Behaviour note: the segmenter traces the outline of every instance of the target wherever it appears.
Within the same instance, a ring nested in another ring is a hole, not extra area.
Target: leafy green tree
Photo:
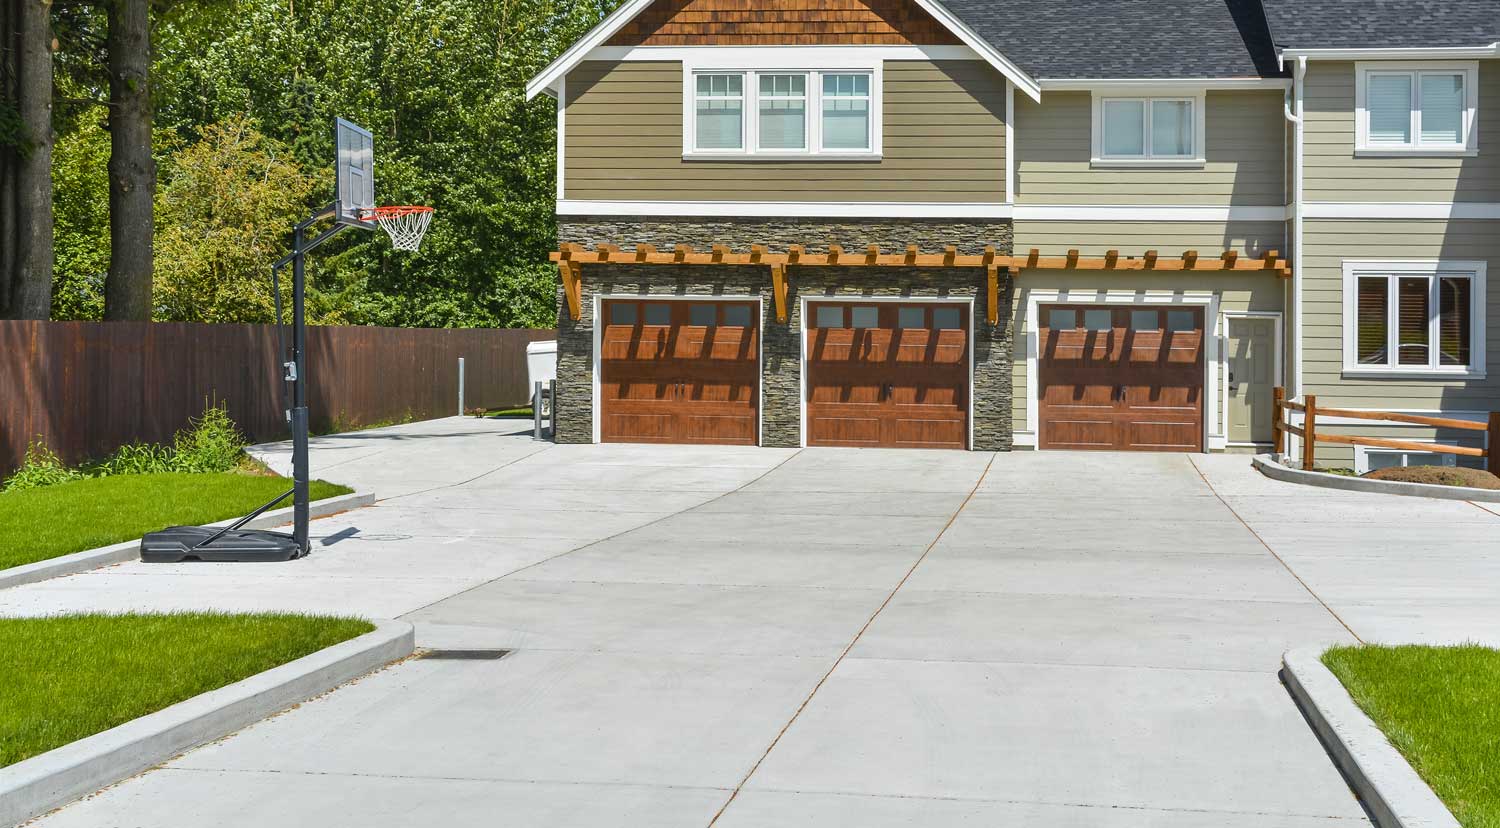
[[[71,130],[60,135],[54,150],[52,173],[56,256],[52,302],[52,319],[102,320],[104,279],[109,265],[108,176],[107,167],[110,151],[109,138],[99,121],[84,119]]]
[[[238,118],[202,128],[201,139],[167,156],[163,185],[157,193],[156,274],[153,302],[158,320],[204,322],[268,322],[274,320],[274,299],[269,278],[269,265],[283,255],[287,228],[301,218],[310,195],[322,183],[293,160],[287,148],[255,130],[246,118]]]

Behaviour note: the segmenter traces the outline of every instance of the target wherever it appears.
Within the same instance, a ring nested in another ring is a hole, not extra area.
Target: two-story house
[[[1500,164],[1484,161],[1481,109],[1500,106],[1500,3],[1165,0],[1151,3],[1003,0],[629,0],[529,84],[558,99],[559,332],[557,430],[559,440],[872,446],[1193,451],[1254,450],[1271,443],[1271,388],[1320,395],[1324,404],[1475,416],[1500,404],[1500,384],[1486,381],[1486,264],[1500,255]],[[1414,459],[1344,451],[1327,462],[1378,464]],[[1402,428],[1407,438],[1448,439],[1452,436]]]

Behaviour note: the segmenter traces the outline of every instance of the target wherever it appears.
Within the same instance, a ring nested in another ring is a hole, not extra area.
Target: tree
[[[288,229],[305,215],[307,201],[321,181],[303,171],[283,145],[262,135],[243,117],[203,128],[202,139],[173,153],[164,166],[163,184],[157,200],[156,282],[154,296],[158,320],[210,322],[271,322],[274,318],[274,301],[268,267],[283,255]]]
[[[52,121],[52,39],[50,0],[3,0],[8,6],[1,30],[6,37],[4,59],[0,64],[6,95],[5,106],[0,112],[0,136],[5,156],[3,184],[0,189],[0,249],[15,252],[0,256],[0,313],[13,318],[45,319],[49,317],[53,262],[52,189],[50,171],[54,135]]]
[[[151,58],[149,0],[108,0],[108,29],[107,44],[110,98],[109,123],[112,150],[109,163],[110,191],[111,260],[105,286],[104,317],[108,320],[150,320],[153,254],[153,205],[156,187],[156,164],[152,154],[152,108],[149,78]]]

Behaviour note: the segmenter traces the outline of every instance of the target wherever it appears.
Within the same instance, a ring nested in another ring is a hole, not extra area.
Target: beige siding
[[[1271,274],[1243,272],[1203,274],[1122,272],[1107,274],[1096,271],[1022,271],[1017,280],[1014,305],[1013,330],[1017,332],[1013,371],[1013,427],[1018,431],[1034,429],[1026,420],[1027,400],[1032,392],[1027,375],[1027,341],[1020,334],[1035,327],[1025,317],[1032,290],[1175,292],[1202,295],[1218,293],[1221,311],[1283,311],[1286,280]],[[1016,222],[1017,250],[1023,249],[1021,238],[1037,240],[1043,232],[1069,242],[1087,256],[1115,247],[1124,253],[1156,247],[1165,253],[1172,248],[1210,250],[1227,238],[1275,237],[1278,245],[1282,227],[1281,222],[1229,226],[1210,224],[1164,224],[1137,223],[1133,225],[1093,223]],[[1213,432],[1221,432],[1222,424],[1216,422]],[[1222,398],[1217,406],[1222,420]],[[1038,242],[1030,246],[1048,247]]]
[[[1057,204],[1080,205],[1145,204],[1208,206],[1278,206],[1286,204],[1285,136],[1282,92],[1275,90],[1209,91],[1206,98],[1206,165],[1193,169],[1126,169],[1094,168],[1091,163],[1092,98],[1089,92],[1045,92],[1040,105],[1019,94],[1015,104],[1018,204]]]
[[[715,200],[901,202],[1002,202],[1004,198],[1004,142],[1005,80],[990,67],[980,61],[888,62],[884,65],[884,154],[880,161],[685,161],[682,157],[683,127],[683,70],[680,62],[588,62],[583,63],[567,77],[565,198],[583,200]]]
[[[1500,270],[1500,223],[1489,221],[1372,221],[1307,220],[1304,229],[1304,369],[1305,392],[1319,395],[1322,404],[1347,407],[1437,410],[1487,410],[1500,408],[1500,381],[1495,380],[1495,370],[1500,364],[1500,292],[1487,283],[1486,354],[1489,380],[1431,380],[1344,378],[1342,344],[1343,261],[1350,260],[1486,260],[1491,281]]]
[[[1216,256],[1226,250],[1237,250],[1243,255],[1258,257],[1267,250],[1287,251],[1285,221],[1216,223],[1158,222],[1093,222],[1016,220],[1014,224],[1014,249],[1019,253],[1035,248],[1047,255],[1057,255],[1069,249],[1078,249],[1082,255],[1101,255],[1108,249],[1118,249],[1123,256],[1139,256],[1149,249],[1156,249],[1162,257],[1175,257],[1185,250],[1196,249],[1203,256]]]
[[[1304,197],[1307,202],[1442,202],[1451,201],[1500,202],[1500,62],[1479,61],[1478,157],[1355,157],[1355,62],[1311,62],[1308,69],[1304,101],[1306,121]]]

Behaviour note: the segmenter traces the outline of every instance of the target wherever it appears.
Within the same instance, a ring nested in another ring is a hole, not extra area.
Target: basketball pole
[[[317,223],[336,215],[336,204],[331,204],[295,226],[292,243],[293,252],[273,265],[273,285],[276,280],[274,274],[290,263],[293,269],[292,292],[293,342],[289,361],[283,363],[284,379],[292,385],[291,406],[287,412],[293,443],[293,481],[294,541],[303,556],[310,552],[310,523],[309,410],[307,404],[306,332],[305,303],[305,255],[349,226],[341,221],[311,240],[306,239],[307,230]]]

